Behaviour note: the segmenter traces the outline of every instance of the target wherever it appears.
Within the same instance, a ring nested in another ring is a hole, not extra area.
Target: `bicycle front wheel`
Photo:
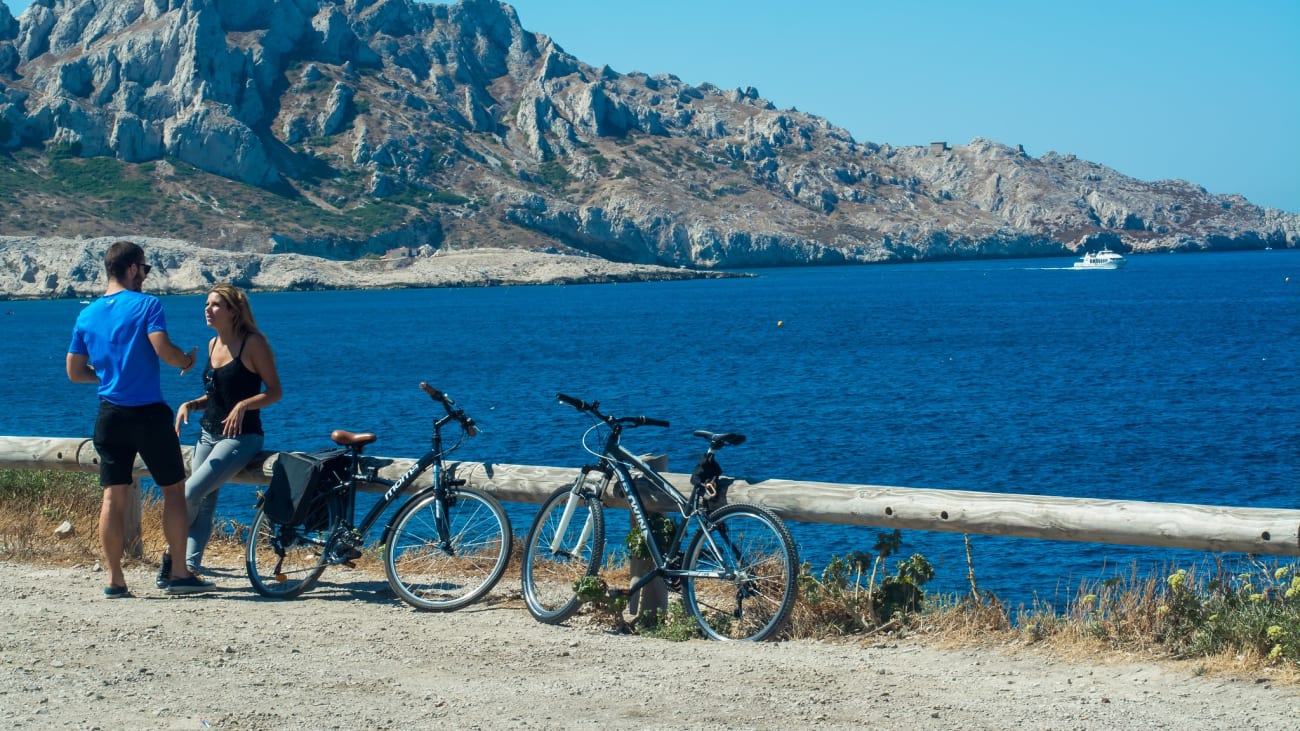
[[[408,502],[397,514],[384,553],[384,566],[391,587],[400,598],[418,609],[434,611],[450,611],[466,606],[488,593],[505,573],[511,553],[512,533],[508,517],[495,498],[471,488],[459,488],[442,501],[432,492]]]
[[[605,531],[602,504],[593,497],[581,495],[570,487],[563,487],[551,494],[539,509],[526,538],[521,572],[523,597],[529,612],[539,621],[555,625],[566,620],[578,610],[580,603],[576,595],[575,583],[583,577],[596,575],[603,559]]]
[[[782,629],[792,610],[796,599],[798,556],[792,536],[780,518],[764,507],[732,503],[710,514],[711,530],[695,532],[687,551],[685,569],[714,573],[717,577],[685,577],[683,588],[684,603],[689,614],[694,617],[705,635],[710,639],[759,641],[771,638]]]
[[[246,571],[253,588],[262,596],[286,599],[296,597],[311,588],[317,581],[327,565],[325,548],[329,537],[341,519],[337,499],[326,499],[321,501],[304,523],[295,525],[278,524],[269,518],[262,507],[257,510],[246,546]]]

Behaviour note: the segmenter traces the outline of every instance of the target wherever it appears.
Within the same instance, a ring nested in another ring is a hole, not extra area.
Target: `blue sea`
[[[423,379],[448,392],[485,428],[452,459],[576,467],[588,460],[579,443],[586,418],[554,401],[556,391],[603,403],[609,411],[671,420],[671,430],[637,429],[624,440],[637,451],[668,453],[671,471],[689,472],[700,446],[691,429],[742,431],[750,441],[720,455],[726,473],[745,477],[1255,507],[1300,508],[1300,250],[1135,256],[1119,271],[1072,271],[1070,258],[765,270],[755,278],[639,284],[252,294],[256,315],[276,352],[286,397],[263,414],[270,449],[322,449],[332,428],[378,432],[377,456],[414,457],[426,450],[434,405],[416,386]],[[93,387],[67,383],[63,364],[78,301],[0,302],[0,435],[89,436],[95,407]],[[978,585],[1010,602],[1066,602],[1083,581],[1189,565],[1214,558],[1197,552],[981,536],[971,536]],[[930,589],[955,593],[967,589],[965,549],[960,535],[906,530],[902,554],[923,553],[938,570]],[[870,550],[880,528],[795,524],[802,557],[819,568],[832,556]],[[208,341],[200,296],[164,297],[172,338],[186,349]],[[201,394],[197,374],[181,377],[170,371],[163,382],[172,405]],[[221,514],[247,521],[251,487],[223,489]],[[526,531],[534,506],[511,507],[516,533]],[[195,423],[182,439],[197,438]]]

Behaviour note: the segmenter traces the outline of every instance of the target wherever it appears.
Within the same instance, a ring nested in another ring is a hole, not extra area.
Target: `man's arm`
[[[89,364],[88,355],[84,354],[68,353],[66,359],[66,369],[69,380],[75,383],[99,383],[98,376]]]
[[[197,346],[191,349],[188,354],[172,343],[166,331],[153,331],[148,334],[149,339],[160,359],[167,364],[180,369],[183,375],[194,366],[196,361]]]

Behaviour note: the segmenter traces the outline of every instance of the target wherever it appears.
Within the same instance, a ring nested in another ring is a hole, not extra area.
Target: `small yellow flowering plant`
[[[1251,653],[1275,663],[1300,664],[1300,576],[1295,565],[1283,565],[1272,569],[1250,558],[1250,570],[1233,575],[1221,570],[1217,579],[1201,582],[1187,569],[1180,569],[1167,577],[1163,596],[1157,608],[1159,640],[1183,656],[1204,656],[1222,653]]]

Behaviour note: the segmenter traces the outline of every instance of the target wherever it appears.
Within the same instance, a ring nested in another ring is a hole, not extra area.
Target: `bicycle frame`
[[[448,551],[450,545],[445,503],[447,489],[465,485],[465,480],[446,480],[443,466],[443,439],[440,430],[449,423],[459,419],[455,413],[449,413],[435,420],[430,449],[395,481],[379,477],[374,466],[365,474],[360,470],[364,445],[348,445],[351,465],[347,489],[347,503],[345,507],[345,519],[340,526],[340,531],[347,531],[329,539],[331,544],[340,542],[348,548],[359,548],[367,534],[387,508],[395,502],[405,489],[432,467],[432,484],[411,494],[412,501],[431,492],[437,493],[440,499],[437,505],[436,521],[443,549]],[[354,522],[358,484],[362,481],[385,486],[387,488],[358,525]],[[393,526],[392,518],[384,530],[381,542],[387,545]],[[469,428],[473,429],[472,420]]]
[[[608,484],[616,477],[622,486],[635,521],[647,539],[645,544],[657,568],[635,580],[628,592],[635,593],[657,577],[674,578],[687,577],[733,579],[737,573],[729,564],[726,571],[694,571],[670,567],[673,561],[680,558],[682,544],[692,523],[697,523],[715,554],[730,564],[730,556],[716,545],[709,530],[708,515],[701,508],[702,486],[694,485],[689,497],[683,497],[662,475],[621,445],[622,424],[610,425],[610,432],[600,457],[601,465],[584,467],[582,478],[576,482],[576,487],[585,484],[586,472],[597,471],[605,475],[596,499],[601,499]],[[651,485],[671,499],[683,519],[676,527],[666,550],[662,552],[653,539],[649,517],[643,498],[631,473],[631,467],[635,467]],[[565,525],[576,506],[579,495],[576,489],[566,508]],[[584,533],[579,543],[584,543],[591,526],[584,526]],[[711,455],[715,450],[711,444],[706,453]]]
[[[692,473],[690,490],[679,492],[662,473],[620,444],[624,429],[645,426],[669,427],[669,422],[644,416],[616,416],[600,411],[600,404],[559,393],[556,400],[590,416],[596,423],[583,434],[582,446],[598,460],[581,468],[573,483],[548,494],[526,534],[521,577],[523,600],[535,620],[558,625],[574,615],[585,600],[582,581],[592,576],[608,596],[628,596],[660,578],[669,590],[681,594],[683,610],[695,620],[705,637],[721,640],[764,640],[780,631],[792,611],[797,594],[798,554],[795,542],[779,516],[763,506],[725,500],[727,484],[713,455],[725,446],[745,443],[744,434],[693,431],[709,444]],[[602,575],[607,522],[604,495],[617,479],[612,495],[626,500],[631,525],[645,534],[645,552],[654,566],[643,575],[632,577],[629,589],[613,589]],[[654,536],[650,499],[654,510],[668,514],[673,524],[670,537]],[[665,500],[646,492],[652,489],[663,493]]]

